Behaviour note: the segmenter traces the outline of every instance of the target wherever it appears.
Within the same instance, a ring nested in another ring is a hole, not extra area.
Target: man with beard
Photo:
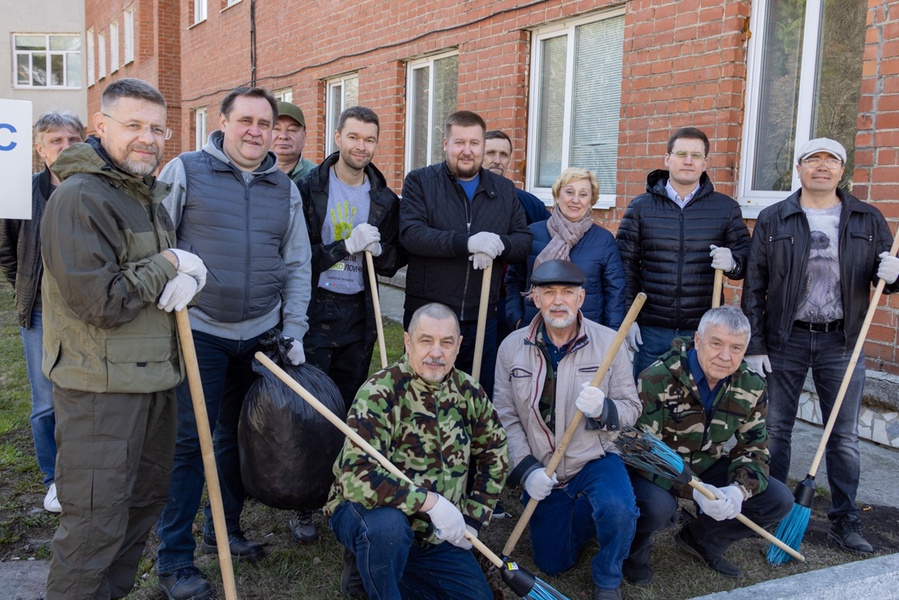
[[[570,261],[550,260],[540,265],[531,275],[532,293],[539,312],[528,326],[512,332],[500,346],[496,367],[494,404],[509,438],[510,461],[513,469],[509,477],[510,484],[524,484],[523,504],[532,498],[540,501],[529,524],[534,561],[545,572],[553,576],[572,568],[582,550],[595,535],[600,547],[591,562],[593,599],[621,600],[622,563],[628,553],[638,516],[634,494],[623,462],[612,440],[613,432],[636,421],[641,409],[626,348],[619,348],[609,370],[597,388],[591,385],[593,376],[608,352],[616,332],[584,318],[579,309],[584,300],[584,273]],[[586,417],[573,436],[555,473],[549,478],[544,469],[577,410]]]
[[[372,163],[379,136],[379,121],[376,113],[367,107],[357,106],[344,110],[339,117],[334,137],[338,149],[299,184],[312,251],[312,296],[308,309],[309,329],[304,340],[307,361],[328,374],[338,387],[348,410],[368,373],[374,344],[377,338],[371,283],[366,274],[364,251],[371,252],[376,273],[390,277],[405,263],[405,254],[398,241],[399,198],[387,185],[384,176]],[[294,538],[302,542],[314,540],[318,535],[309,512],[299,514],[289,523]]]
[[[202,151],[184,153],[164,167],[159,180],[172,183],[172,190],[164,202],[176,226],[179,247],[192,249],[205,260],[210,271],[209,284],[189,313],[210,423],[214,426],[213,438],[231,554],[235,560],[256,561],[264,555],[263,545],[245,538],[239,520],[246,496],[240,473],[237,428],[244,396],[256,377],[251,365],[262,335],[280,324],[284,335],[292,339],[287,357],[294,366],[305,361],[302,339],[306,331],[306,311],[309,298],[310,252],[299,190],[277,166],[277,158],[270,150],[278,104],[266,89],[238,87],[226,94],[221,103],[220,130],[211,133]],[[209,583],[194,564],[195,539],[191,531],[203,490],[203,464],[188,382],[178,388],[178,434],[169,497],[157,526],[159,586],[174,600],[210,598],[214,592]],[[216,541],[208,504],[201,548],[205,552],[216,553]]]
[[[61,181],[42,219],[41,247],[45,268],[42,289],[44,328],[43,371],[52,382],[58,449],[55,478],[62,511],[58,528],[51,545],[52,557],[45,598],[54,600],[122,598],[131,590],[145,540],[165,501],[173,455],[176,426],[175,388],[183,377],[172,310],[181,310],[204,285],[206,269],[197,255],[171,248],[175,243],[174,227],[161,202],[169,188],[153,177],[172,131],[166,127],[166,103],[160,92],[144,81],[124,78],[109,85],[101,96],[101,111],[92,117],[97,136],[66,149],[53,166]]]
[[[473,362],[482,275],[478,270],[484,269],[495,259],[509,263],[524,260],[530,252],[532,237],[512,182],[482,167],[486,126],[482,117],[470,111],[457,111],[446,118],[444,130],[445,161],[411,171],[405,178],[400,209],[400,241],[409,254],[409,265],[407,269],[404,325],[408,326],[411,316],[417,308],[430,302],[443,302],[455,312],[461,323],[463,342],[458,359],[458,367],[470,373]],[[488,394],[492,396],[497,327],[495,311],[502,271],[498,266],[492,271],[480,380]]]
[[[278,119],[274,127],[272,150],[278,157],[278,168],[297,184],[317,166],[313,162],[301,156],[306,143],[306,125],[303,111],[297,106],[289,102],[281,101],[278,104]]]

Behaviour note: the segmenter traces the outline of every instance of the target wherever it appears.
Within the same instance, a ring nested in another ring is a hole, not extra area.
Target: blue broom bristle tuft
[[[803,538],[810,519],[811,509],[794,503],[790,513],[781,521],[776,532],[776,537],[795,550],[799,550]],[[794,558],[775,545],[770,543],[766,556],[768,563],[775,565],[780,565],[788,562]]]
[[[531,591],[527,594],[526,598],[530,600],[569,600],[568,598],[540,579],[535,577],[534,585]]]

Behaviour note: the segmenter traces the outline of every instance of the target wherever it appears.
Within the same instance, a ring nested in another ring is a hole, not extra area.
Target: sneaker
[[[688,527],[684,527],[674,535],[674,540],[676,545],[699,560],[704,563],[710,568],[727,577],[734,578],[739,578],[743,577],[743,573],[739,566],[732,563],[720,555],[711,554],[696,541],[691,534]]]
[[[206,600],[213,597],[214,591],[202,572],[194,566],[180,569],[173,573],[159,573],[158,587],[163,590],[169,600]]]
[[[290,518],[289,525],[293,538],[299,542],[310,542],[318,539],[318,532],[313,517],[313,511],[297,511],[295,515]]]
[[[847,551],[867,554],[873,553],[874,549],[865,539],[860,533],[860,520],[858,516],[853,514],[849,514],[841,517],[831,522],[831,527],[827,537],[835,542]]]
[[[650,584],[654,576],[653,568],[647,563],[641,563],[627,559],[622,564],[623,577],[629,584],[642,586]]]
[[[54,513],[62,513],[62,508],[58,498],[56,485],[55,482],[50,485],[43,501],[43,506],[46,511]]]
[[[259,543],[248,540],[240,531],[229,534],[229,549],[233,560],[238,561],[243,561],[254,562],[262,558],[266,554],[263,546]],[[217,554],[218,551],[216,537],[213,535],[204,534],[200,549],[206,553]]]
[[[356,560],[356,556],[348,549],[344,547],[343,556],[343,561],[344,565],[341,577],[341,592],[345,597],[354,598],[367,598],[368,596],[361,579]]]
[[[506,512],[503,505],[498,501],[497,502],[491,516],[491,520],[497,520],[502,519],[506,517]]]

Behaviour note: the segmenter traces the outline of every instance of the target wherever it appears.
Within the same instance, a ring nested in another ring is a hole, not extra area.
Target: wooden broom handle
[[[175,312],[182,357],[185,363],[203,462],[212,517],[226,600],[237,600],[237,593],[219,480],[218,476],[210,427],[200,373],[187,308]]]
[[[381,366],[384,369],[387,365],[387,355],[379,296],[378,287],[378,283],[373,262],[373,256],[369,250],[364,251],[368,274],[370,279],[371,291],[378,342],[380,354]]]
[[[886,283],[882,278],[877,284],[846,370],[824,431],[808,475],[813,478],[816,473],[842,404],[852,378],[852,374],[865,344],[869,328],[878,307],[879,301]],[[899,230],[898,228],[889,252],[891,256],[895,256],[899,247]]]
[[[713,287],[711,308],[715,308],[721,306],[721,296],[723,285],[723,270],[719,269],[715,269]]]
[[[602,362],[596,372],[590,384],[591,386],[598,387],[608,371],[622,344],[625,340],[630,327],[635,321],[646,300],[646,293],[640,292],[636,297],[617,332]],[[578,428],[584,416],[580,410],[575,410],[575,414],[567,427],[552,456],[544,471],[548,477],[552,476],[562,459],[566,449]],[[503,549],[503,556],[510,556],[524,531],[539,501],[531,497]]]
[[[493,265],[492,260],[484,270],[482,278],[475,343],[474,350],[471,376],[479,382],[482,363],[486,321]]]
[[[401,471],[381,453],[352,429],[299,383],[290,376],[263,353],[257,352],[254,357],[300,396],[325,418],[347,436],[354,443],[375,459],[379,464],[393,475],[411,484],[415,485],[410,478]],[[465,536],[472,544],[478,550],[496,566],[500,568],[504,566],[503,560],[493,552],[480,540],[466,529]]]

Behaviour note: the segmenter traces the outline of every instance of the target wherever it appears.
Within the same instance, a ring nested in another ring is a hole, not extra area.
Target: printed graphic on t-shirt
[[[370,183],[367,179],[361,186],[350,186],[342,183],[331,168],[329,180],[329,189],[327,209],[327,216],[324,220],[322,231],[323,243],[331,243],[349,238],[354,227],[368,220],[370,208]],[[364,259],[361,252],[352,254],[330,266],[330,268],[320,274],[318,283],[319,287],[340,294],[352,295],[363,291]]]
[[[334,241],[344,240],[348,238],[353,228],[353,218],[357,211],[357,207],[351,207],[348,200],[338,204],[335,208],[330,209],[329,211],[334,233]]]
[[[841,296],[838,241],[839,231],[840,204],[833,208],[821,210],[805,209],[811,231],[807,274],[804,297],[800,303],[797,319],[810,322],[825,323],[837,320],[843,317]]]

